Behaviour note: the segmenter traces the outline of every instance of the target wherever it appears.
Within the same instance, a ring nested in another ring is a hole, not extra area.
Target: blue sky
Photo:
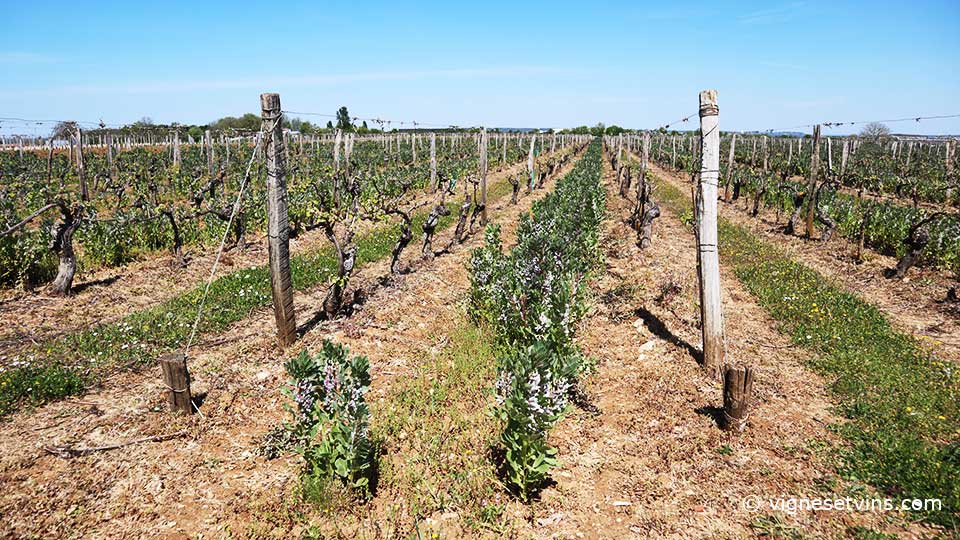
[[[284,109],[332,113],[343,104],[355,115],[442,124],[559,127],[602,122],[638,128],[656,127],[695,112],[699,89],[718,89],[722,128],[733,130],[785,128],[816,122],[865,120],[960,113],[960,1],[855,1],[678,2],[504,2],[489,0],[482,2],[304,2],[272,7],[266,2],[9,2],[3,9],[4,32],[0,35],[0,116],[126,123],[147,115],[158,122],[203,123],[224,116],[258,111],[259,92],[279,91]],[[960,133],[960,118],[919,123],[891,124],[893,131],[937,134]],[[46,130],[2,122],[1,132]]]

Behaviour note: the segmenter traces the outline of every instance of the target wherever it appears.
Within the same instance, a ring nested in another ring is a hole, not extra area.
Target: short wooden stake
[[[164,384],[167,388],[167,400],[171,410],[189,414],[193,413],[192,398],[190,387],[190,378],[186,362],[186,356],[182,353],[170,353],[160,357],[160,363],[162,370]]]
[[[743,432],[752,404],[752,388],[754,373],[751,368],[725,366],[723,376],[723,429],[739,432]]]

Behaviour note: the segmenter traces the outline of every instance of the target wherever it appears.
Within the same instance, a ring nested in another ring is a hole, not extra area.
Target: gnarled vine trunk
[[[58,271],[57,275],[51,286],[51,295],[70,295],[72,283],[76,273],[77,263],[72,243],[73,236],[80,224],[80,216],[83,207],[68,208],[65,204],[59,204],[60,218],[51,229],[51,237],[50,249],[59,257]]]
[[[342,310],[344,295],[351,275],[355,265],[357,246],[352,243],[353,232],[348,232],[341,243],[337,237],[332,224],[325,224],[324,232],[333,245],[337,256],[337,275],[326,296],[323,305],[327,319],[332,319]]]

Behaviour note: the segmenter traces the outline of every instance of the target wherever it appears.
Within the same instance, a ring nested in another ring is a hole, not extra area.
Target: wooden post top
[[[280,100],[280,95],[277,93],[262,93],[260,97],[262,113],[265,115],[268,113],[279,113],[281,109]]]
[[[700,92],[699,97],[700,105],[699,114],[701,118],[708,116],[717,116],[719,113],[717,102],[717,90],[708,89]]]

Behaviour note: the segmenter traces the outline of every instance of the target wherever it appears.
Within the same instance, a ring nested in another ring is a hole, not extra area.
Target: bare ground
[[[841,420],[832,414],[822,379],[801,366],[806,352],[795,348],[729,271],[721,270],[728,362],[752,366],[758,371],[754,386],[757,402],[743,435],[731,435],[719,429],[715,417],[722,404],[721,384],[705,376],[697,361],[699,346],[695,245],[692,231],[667,210],[655,223],[653,245],[644,251],[636,248],[633,231],[623,222],[633,204],[618,197],[610,169],[606,167],[609,216],[601,239],[606,256],[606,272],[595,281],[596,309],[579,335],[582,349],[599,360],[597,372],[587,380],[587,392],[602,412],[597,416],[579,409],[560,424],[550,440],[559,446],[562,465],[553,474],[557,484],[543,493],[530,528],[531,536],[555,538],[737,538],[775,537],[834,538],[848,536],[847,527],[862,525],[916,539],[920,528],[906,528],[895,519],[886,523],[882,514],[836,512],[780,514],[768,510],[746,511],[741,502],[748,496],[833,497],[847,487],[832,471],[824,449],[839,443],[826,427]]]
[[[697,342],[693,240],[690,231],[668,212],[656,222],[653,247],[641,253],[632,242],[632,232],[622,223],[626,204],[608,189],[610,214],[602,237],[608,268],[595,282],[595,311],[580,332],[580,346],[600,362],[585,386],[602,415],[576,410],[550,435],[563,463],[553,474],[555,481],[530,508],[504,499],[506,529],[468,533],[482,537],[619,538],[754,538],[766,529],[786,535],[801,528],[806,538],[841,538],[847,526],[860,524],[914,538],[916,532],[878,514],[809,513],[755,521],[772,513],[749,514],[739,506],[743,495],[815,495],[842,489],[821,449],[837,443],[825,427],[834,421],[821,380],[801,367],[804,352],[794,348],[728,272],[723,273],[729,359],[756,366],[758,405],[743,436],[731,437],[718,429],[712,415],[721,401],[719,385],[703,376],[694,358]],[[254,453],[261,435],[285,419],[282,363],[290,354],[274,344],[272,313],[262,309],[221,335],[204,337],[195,347],[191,367],[197,392],[209,392],[201,408],[204,416],[176,417],[162,411],[163,390],[158,373],[124,373],[110,378],[102,390],[14,416],[3,428],[0,443],[0,537],[193,538],[251,537],[288,538],[301,534],[305,522],[319,523],[330,537],[421,537],[410,525],[410,507],[401,491],[386,490],[356,512],[328,517],[293,502],[300,466],[297,458],[264,459]],[[332,338],[371,359],[372,388],[368,398],[374,409],[388,407],[396,387],[416,374],[415,365],[449,348],[447,333],[462,320],[462,301],[469,287],[464,265],[481,236],[476,236],[415,272],[381,283],[387,261],[363,267],[354,281],[371,292],[352,318],[315,324],[296,346],[315,349],[324,338]],[[68,459],[46,453],[44,446],[85,447],[183,431],[183,437]],[[496,204],[493,213],[509,246],[514,234],[517,215],[545,192],[536,192],[515,207]],[[440,537],[457,538],[470,532],[455,511],[430,517]],[[296,295],[300,320],[320,310],[325,291],[319,288]],[[421,266],[411,245],[404,264]],[[661,298],[662,287],[673,282],[680,291]],[[447,230],[435,244],[444,245],[452,232]]]
[[[164,412],[164,391],[158,371],[114,375],[97,391],[15,415],[3,425],[0,446],[0,537],[215,538],[231,536],[294,537],[303,530],[304,517],[293,500],[301,465],[292,457],[268,460],[255,454],[261,436],[287,418],[279,388],[286,382],[282,364],[294,351],[284,351],[275,343],[272,311],[260,309],[221,335],[203,337],[192,349],[190,369],[195,393],[206,394],[198,415],[180,417]],[[372,292],[352,318],[304,325],[304,318],[321,311],[326,289],[321,287],[296,295],[295,302],[305,336],[295,347],[317,348],[324,338],[331,338],[370,358],[372,382],[368,402],[384,401],[397,377],[409,376],[412,365],[446,347],[445,333],[455,324],[461,310],[458,303],[469,287],[464,266],[471,248],[482,242],[482,234],[475,234],[464,244],[429,263],[418,262],[419,246],[411,245],[405,254],[403,265],[424,267],[419,271],[385,281],[389,260],[366,265],[356,274],[353,283]],[[87,448],[156,435],[182,433],[179,437],[66,459],[49,453],[47,447]],[[517,206],[507,206],[508,196],[493,205],[493,218],[504,225],[504,237],[509,240],[520,213],[553,187],[553,178],[545,189],[523,198]],[[363,523],[390,526],[391,500],[368,506],[373,516]],[[445,246],[453,234],[452,228],[438,234],[434,246]]]
[[[884,278],[884,270],[895,267],[897,259],[865,249],[865,262],[856,264],[854,257],[856,246],[848,240],[836,235],[827,243],[782,233],[782,228],[790,216],[778,216],[774,210],[763,209],[755,219],[749,213],[753,201],[740,200],[728,204],[719,202],[721,215],[731,221],[774,243],[789,256],[809,266],[835,283],[841,288],[857,295],[884,312],[900,330],[916,337],[922,346],[933,350],[939,358],[960,363],[960,313],[943,302],[948,288],[959,284],[947,272],[928,267],[913,267],[904,280]],[[659,176],[685,191],[689,189],[687,181],[679,175],[653,165],[652,170]]]

